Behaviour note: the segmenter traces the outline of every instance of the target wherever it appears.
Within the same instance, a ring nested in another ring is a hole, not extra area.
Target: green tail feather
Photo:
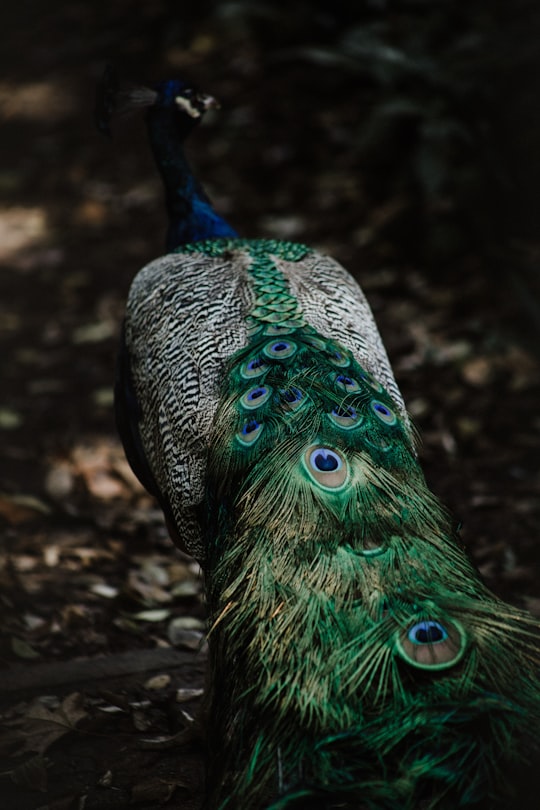
[[[252,243],[253,270],[257,295],[251,315],[249,345],[232,359],[215,421],[209,456],[207,501],[208,595],[212,621],[210,643],[213,678],[209,736],[213,753],[208,807],[213,809],[389,808],[513,807],[504,789],[513,782],[510,774],[538,756],[537,730],[540,722],[538,628],[529,616],[497,600],[481,582],[453,532],[448,516],[428,489],[415,454],[414,435],[407,417],[384,389],[345,348],[311,328],[272,262],[272,251],[292,251],[292,247]],[[189,250],[225,251],[225,243],[206,243]],[[294,246],[297,257],[305,248]]]

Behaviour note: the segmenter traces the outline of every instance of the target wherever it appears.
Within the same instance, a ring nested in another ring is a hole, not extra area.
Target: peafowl
[[[118,426],[129,462],[144,485],[159,501],[175,543],[199,560],[204,570],[209,614],[208,761],[207,810],[333,810],[420,810],[465,808],[521,808],[527,806],[539,754],[540,708],[538,626],[529,615],[499,600],[485,587],[455,533],[451,520],[427,486],[417,458],[415,434],[366,299],[356,282],[336,261],[300,243],[240,237],[214,209],[184,156],[183,141],[215,102],[179,79],[123,90],[109,72],[100,91],[98,112],[101,129],[108,130],[110,117],[128,107],[144,106],[151,146],[164,183],[169,223],[166,254],[138,272],[129,294],[118,364],[116,407]]]

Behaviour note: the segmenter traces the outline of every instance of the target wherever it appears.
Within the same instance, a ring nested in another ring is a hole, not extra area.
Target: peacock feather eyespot
[[[341,405],[334,408],[329,415],[330,420],[336,425],[342,428],[349,429],[357,427],[361,424],[363,420],[354,407],[350,406]]]
[[[305,400],[305,394],[298,388],[293,386],[286,389],[281,389],[279,393],[283,406],[289,410],[295,410],[303,404]]]
[[[246,446],[253,445],[263,431],[264,425],[254,418],[252,417],[245,421],[240,431],[236,435],[237,439],[241,444]]]
[[[348,466],[345,459],[338,450],[319,445],[317,446],[308,448],[303,457],[303,462],[312,480],[324,488],[333,489],[337,489],[343,486],[347,480],[349,475]]]
[[[263,351],[266,356],[271,359],[283,359],[292,356],[296,351],[297,347],[294,341],[284,340],[274,341],[269,343],[264,347]]]
[[[243,364],[240,371],[242,378],[249,379],[260,376],[266,372],[268,368],[268,364],[260,357],[254,357]]]
[[[465,631],[457,621],[442,621],[432,618],[424,618],[411,624],[405,631],[399,631],[395,638],[396,650],[400,657],[413,667],[426,670],[439,670],[451,667],[458,663],[464,655],[467,645],[467,639]]]
[[[379,556],[387,551],[388,547],[387,543],[382,544],[378,544],[374,542],[371,538],[365,538],[363,542],[363,547],[357,551],[365,557],[374,557]]]
[[[343,368],[349,366],[351,361],[349,356],[342,351],[332,348],[327,352],[327,357],[332,364]]]
[[[385,391],[383,387],[378,381],[373,378],[374,377],[363,369],[360,373],[360,379],[378,393]]]
[[[390,408],[383,403],[377,400],[372,400],[371,405],[371,409],[381,422],[389,426],[395,425],[397,421],[397,416]]]
[[[388,551],[388,545],[386,542],[382,543],[376,543],[371,537],[361,539],[358,545],[348,546],[348,550],[356,555],[366,558],[378,557]]]
[[[360,390],[360,386],[358,382],[352,377],[347,375],[341,374],[337,374],[334,379],[336,384],[339,389],[349,392],[356,392]]]
[[[269,398],[272,392],[271,386],[260,385],[262,386],[254,386],[244,393],[240,400],[241,405],[245,408],[250,409],[254,409],[259,407],[265,403]]]

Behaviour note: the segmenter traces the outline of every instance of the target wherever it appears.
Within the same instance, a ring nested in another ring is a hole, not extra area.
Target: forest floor
[[[347,133],[358,124],[363,88],[351,99],[351,83],[320,79],[320,67],[301,61],[286,65],[269,38],[205,12],[208,2],[184,21],[168,2],[147,3],[138,15],[129,0],[106,3],[25,3],[1,12],[4,37],[0,91],[3,165],[0,171],[0,301],[2,388],[0,411],[0,599],[2,639],[0,657],[0,805],[21,810],[199,808],[203,789],[203,751],[193,731],[205,672],[205,612],[202,576],[198,565],[172,547],[156,505],[132,475],[115,432],[112,403],[115,351],[128,286],[137,269],[162,252],[164,221],[161,195],[139,118],[120,123],[110,143],[94,132],[92,118],[94,86],[108,58],[118,58],[135,79],[187,73],[224,104],[194,139],[192,156],[217,205],[246,236],[281,236],[311,243],[343,262],[362,284],[373,308],[406,401],[423,440],[421,458],[430,485],[461,523],[461,536],[488,585],[502,597],[540,616],[540,414],[540,368],[519,296],[486,271],[484,255],[471,248],[457,251],[441,273],[427,270],[400,246],[399,216],[408,203],[405,191],[372,202],[369,190],[375,179],[359,171]],[[291,25],[282,35],[297,46],[300,41]]]

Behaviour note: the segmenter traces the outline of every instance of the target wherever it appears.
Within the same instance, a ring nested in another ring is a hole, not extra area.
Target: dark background
[[[161,189],[147,148],[142,120],[136,115],[116,123],[111,142],[98,135],[92,121],[94,87],[108,60],[134,82],[181,75],[220,99],[223,109],[208,116],[189,144],[191,158],[212,199],[242,235],[283,237],[310,243],[344,263],[364,287],[384,337],[402,391],[423,438],[422,459],[429,482],[462,525],[462,537],[491,589],[540,616],[539,338],[540,306],[539,256],[540,12],[533,1],[395,0],[347,3],[109,1],[65,2],[23,0],[0,9],[0,262],[1,393],[0,414],[0,603],[3,637],[0,653],[3,733],[0,737],[0,798],[18,810],[50,809],[92,808],[198,808],[201,794],[201,752],[196,740],[185,749],[177,746],[196,709],[195,693],[176,690],[202,687],[204,663],[202,581],[196,565],[172,549],[155,505],[131,476],[115,434],[111,392],[117,336],[128,286],[137,269],[162,252],[165,224]]]

